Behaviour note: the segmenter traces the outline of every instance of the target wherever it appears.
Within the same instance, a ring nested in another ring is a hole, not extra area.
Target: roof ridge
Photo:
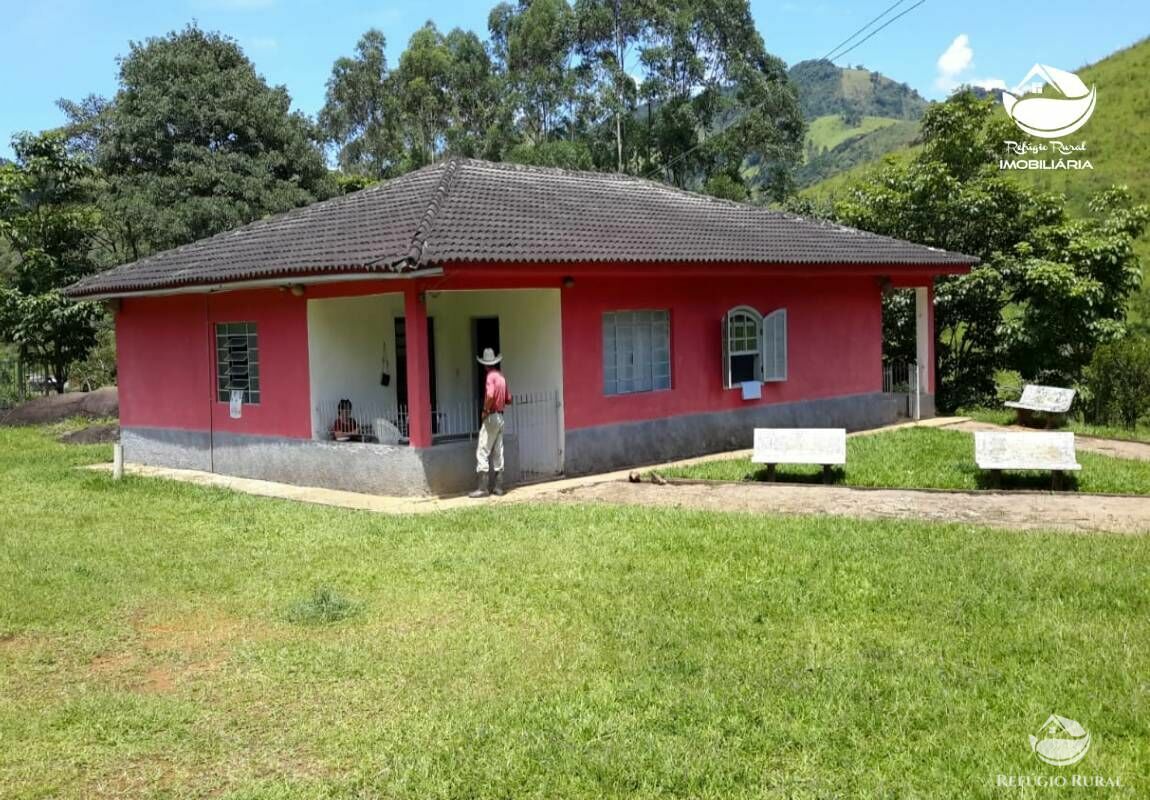
[[[421,263],[423,255],[432,226],[450,190],[462,159],[453,157],[437,166],[442,169],[442,174],[425,211],[415,232],[407,256],[401,260],[411,266],[417,266]]]

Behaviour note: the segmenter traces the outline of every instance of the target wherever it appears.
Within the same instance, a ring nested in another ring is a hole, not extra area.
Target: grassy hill
[[[799,62],[788,72],[797,89],[801,110],[810,127],[804,145],[804,164],[795,175],[798,186],[806,186],[902,147],[914,140],[918,133],[918,123],[929,102],[907,85],[892,80],[881,74],[860,67],[843,68],[823,59]],[[751,158],[744,173],[753,180],[759,165]]]
[[[1136,198],[1143,202],[1150,202],[1150,87],[1142,77],[1150,72],[1150,37],[1076,72],[1088,84],[1098,87],[1098,103],[1091,120],[1068,140],[1086,142],[1088,150],[1084,157],[1091,159],[1093,171],[1014,171],[1015,176],[1035,187],[1064,194],[1075,212],[1085,211],[1086,201],[1093,193],[1117,183],[1128,185]],[[805,193],[809,195],[826,195],[875,166],[877,158],[869,162],[860,162],[844,173],[836,173],[809,187]],[[899,159],[908,157],[914,148],[906,146],[896,151],[889,151],[890,156]]]
[[[1084,156],[1092,162],[1093,170],[1012,171],[1011,176],[1034,187],[1065,195],[1071,213],[1084,213],[1089,199],[1093,194],[1114,184],[1126,184],[1137,202],[1150,202],[1150,88],[1143,77],[1150,73],[1150,37],[1076,71],[1084,82],[1097,87],[1098,99],[1094,114],[1085,126],[1067,139],[1068,143],[1086,142],[1087,150]],[[876,154],[875,158],[857,162],[845,170],[827,173],[823,179],[807,187],[803,192],[805,196],[817,198],[833,195],[886,159],[909,159],[915,151],[913,144],[907,143],[898,149]],[[1146,273],[1150,274],[1150,237],[1145,236],[1136,243]],[[1141,318],[1145,318],[1150,310],[1150,285],[1146,285],[1139,300]]]

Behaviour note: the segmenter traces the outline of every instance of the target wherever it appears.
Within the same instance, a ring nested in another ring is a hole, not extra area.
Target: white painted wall
[[[557,390],[563,392],[560,290],[519,290],[427,292],[427,314],[434,319],[436,360],[437,397],[440,407],[469,403],[473,397],[475,355],[472,342],[472,318],[495,316],[499,317],[504,371],[512,392]],[[402,293],[356,297],[308,300],[309,370],[310,374],[313,435],[322,438],[332,420],[317,408],[332,409],[341,397],[352,399],[354,416],[367,418],[366,407],[395,408],[396,375],[394,320],[405,315]],[[385,354],[392,379],[388,388],[379,384]]]
[[[499,318],[501,344],[504,358],[502,367],[512,393],[529,391],[562,390],[561,302],[559,289],[533,289],[525,290],[429,292],[427,313],[435,319],[437,366],[437,393],[441,403],[465,403],[473,398],[475,353],[473,352],[471,322],[473,318],[495,316]]]
[[[320,414],[319,406],[330,409],[343,397],[353,401],[353,416],[365,416],[356,407],[394,408],[396,401],[394,318],[403,316],[403,294],[393,294],[312,300],[308,300],[308,332],[313,436],[321,438],[331,424],[330,413]],[[383,387],[380,382],[385,354],[392,379],[388,387]]]

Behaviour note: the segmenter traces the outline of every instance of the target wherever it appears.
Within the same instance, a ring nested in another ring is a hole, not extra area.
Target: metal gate
[[[921,398],[920,387],[925,381],[918,364],[901,360],[892,360],[883,365],[883,392],[896,395],[899,400],[899,415],[916,420],[921,419]]]
[[[514,392],[512,404],[508,407],[507,422],[507,432],[516,437],[519,458],[520,480],[524,482],[548,479],[563,471],[563,442],[560,392],[556,389],[536,392]]]

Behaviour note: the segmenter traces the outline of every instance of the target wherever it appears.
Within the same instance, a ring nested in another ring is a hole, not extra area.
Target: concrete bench
[[[1028,423],[1035,414],[1043,414],[1048,422],[1057,421],[1068,413],[1076,394],[1076,390],[1063,388],[1030,384],[1024,387],[1021,398],[1017,401],[1008,401],[1004,403],[1005,407],[1017,410],[1020,423]]]
[[[832,467],[846,465],[846,430],[842,428],[793,428],[789,429],[755,428],[754,433],[754,446],[752,462],[767,464],[767,481],[773,481],[776,476],[776,465],[781,464],[814,464],[823,465],[823,482],[830,482]]]
[[[1062,488],[1063,471],[1079,471],[1081,467],[1076,460],[1074,434],[1069,432],[988,432],[980,431],[975,433],[975,459],[979,468],[990,471],[993,485],[999,485],[1002,470],[1029,470],[1052,471],[1054,490]]]

